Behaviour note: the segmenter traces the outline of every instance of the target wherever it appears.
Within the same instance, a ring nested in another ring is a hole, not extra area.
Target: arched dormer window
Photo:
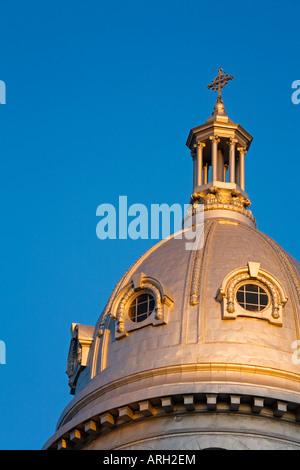
[[[143,327],[149,325],[157,326],[167,323],[168,319],[169,310],[173,303],[173,299],[170,289],[158,280],[143,273],[136,273],[131,279],[129,283],[118,293],[113,303],[109,314],[115,322],[115,336],[117,340],[128,335],[129,332]]]
[[[280,326],[282,325],[282,310],[288,299],[280,282],[272,275],[266,271],[261,269],[259,263],[252,262],[248,262],[248,266],[233,271],[226,276],[218,293],[217,298],[222,304],[222,315],[223,319],[234,319],[238,316],[253,317],[267,320],[270,323]]]
[[[245,281],[237,288],[236,295],[236,299],[239,305],[244,309],[250,311],[256,312],[260,312],[267,308],[270,301],[270,297],[267,290],[263,284],[261,283]]]
[[[133,298],[128,311],[128,315],[131,321],[139,323],[147,319],[151,315],[155,308],[155,300],[151,292],[144,291],[141,293],[137,293],[137,295]]]

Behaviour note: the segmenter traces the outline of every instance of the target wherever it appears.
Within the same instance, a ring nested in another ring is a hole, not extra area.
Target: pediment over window
[[[239,316],[258,318],[266,320],[270,323],[281,327],[283,322],[282,315],[283,308],[288,299],[280,282],[270,273],[260,268],[260,263],[252,262],[248,262],[247,266],[235,270],[228,274],[223,281],[218,293],[217,298],[222,304],[222,315],[223,319],[234,319]]]

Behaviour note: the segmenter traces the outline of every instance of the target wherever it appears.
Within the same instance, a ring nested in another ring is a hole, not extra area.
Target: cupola
[[[204,204],[204,210],[217,209],[237,212],[247,217],[250,224],[256,226],[255,220],[248,208],[251,204],[248,195],[245,190],[245,156],[249,149],[252,141],[252,136],[240,125],[233,122],[227,115],[221,93],[222,89],[233,77],[225,74],[221,68],[218,71],[218,75],[208,87],[218,92],[217,100],[212,114],[205,123],[190,130],[186,144],[191,151],[191,155],[193,159],[193,192],[191,196],[191,202],[195,207],[199,204]]]

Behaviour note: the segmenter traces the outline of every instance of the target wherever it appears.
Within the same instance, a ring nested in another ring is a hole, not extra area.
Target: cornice
[[[73,405],[68,408],[62,416],[56,433],[57,439],[75,427],[83,424],[94,416],[101,415],[119,407],[126,406],[126,396],[131,397],[130,404],[138,394],[137,402],[162,397],[171,390],[176,395],[181,393],[188,394],[202,393],[215,385],[219,391],[227,389],[234,384],[234,390],[249,388],[249,394],[255,390],[260,397],[289,401],[296,403],[300,408],[300,374],[294,372],[256,365],[228,363],[192,363],[190,364],[181,364],[157,368],[135,373],[115,380],[103,385],[92,390],[76,402],[76,395],[73,401]],[[142,383],[147,381],[151,378],[151,389],[142,387]],[[162,388],[159,378],[169,376],[169,379]],[[114,408],[108,404],[114,402]],[[137,388],[135,384],[139,384],[141,388]],[[120,398],[116,400],[116,394]]]
[[[233,391],[220,383],[215,390],[212,383],[209,387],[199,388],[199,383],[196,389],[190,384],[185,384],[185,391],[169,395],[157,394],[149,398],[134,400],[98,413],[94,407],[92,412],[78,420],[73,419],[60,428],[52,438],[45,444],[44,449],[80,449],[91,440],[127,424],[153,418],[183,416],[189,413],[229,413],[244,414],[266,417],[270,419],[277,419],[300,426],[300,394],[297,394],[299,400],[281,398],[280,392],[272,390],[273,394],[269,394],[266,388],[262,394],[263,388],[256,388],[256,393],[251,392],[251,388],[246,392],[235,385]],[[167,368],[169,373],[198,371],[252,373],[265,375],[293,381],[299,382],[299,374],[264,367],[248,366],[237,364],[216,364],[189,364],[164,368],[154,371],[147,371],[143,374],[136,374],[114,382],[107,387],[104,393],[123,385],[141,379],[154,372],[158,374],[165,374]],[[295,394],[290,398],[295,398]]]

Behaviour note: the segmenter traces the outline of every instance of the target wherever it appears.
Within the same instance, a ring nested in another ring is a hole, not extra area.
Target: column
[[[203,180],[204,184],[207,184],[208,182],[208,163],[206,163],[203,168]]]
[[[202,175],[203,169],[203,148],[207,145],[203,142],[199,142],[194,146],[196,146],[197,152],[197,163],[196,182],[196,186],[201,186],[203,183]]]
[[[244,159],[246,152],[246,148],[244,147],[238,147],[237,149],[239,153],[239,184],[242,190],[245,190],[245,159]]]
[[[219,149],[218,148],[217,157],[217,180],[221,182],[223,181],[224,163],[223,155],[221,150]]]
[[[235,183],[238,185],[240,185],[240,178],[239,165],[240,167],[239,157],[237,157],[237,159],[235,161]]]
[[[235,146],[237,142],[237,140],[232,138],[230,138],[228,142],[229,144],[229,182],[231,183],[235,183]]]
[[[217,166],[218,148],[218,144],[220,141],[221,140],[217,137],[219,136],[211,136],[209,137],[212,142],[212,176],[211,180],[214,181],[218,180],[217,179]]]
[[[197,160],[196,155],[193,151],[191,154],[193,161],[193,192],[195,191],[196,185],[197,169]]]

